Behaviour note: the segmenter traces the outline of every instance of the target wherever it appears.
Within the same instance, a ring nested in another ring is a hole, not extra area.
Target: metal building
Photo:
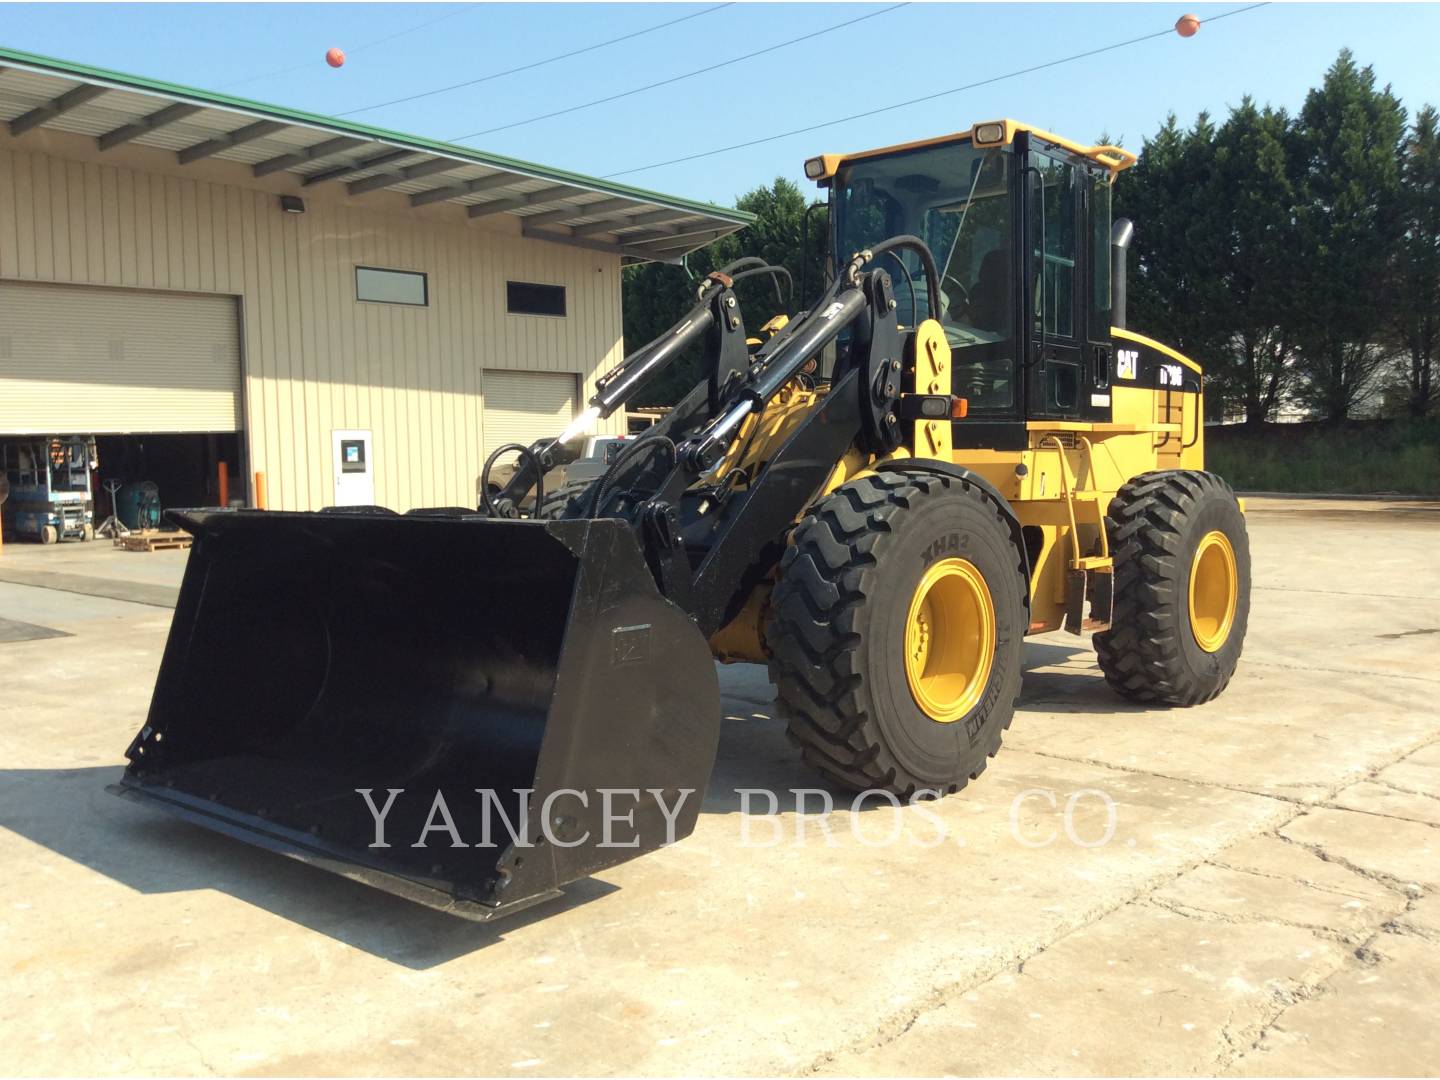
[[[579,409],[596,376],[621,357],[620,267],[634,261],[671,260],[747,224],[749,215],[430,140],[0,48],[0,434],[98,435],[102,467],[161,472],[162,496],[168,504],[215,502],[217,461],[227,462],[231,496],[253,496],[258,472],[271,509],[314,509],[340,501],[372,501],[394,508],[474,504],[476,479],[487,448],[552,432]]]

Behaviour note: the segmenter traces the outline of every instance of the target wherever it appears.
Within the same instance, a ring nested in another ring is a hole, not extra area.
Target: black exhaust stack
[[[1134,232],[1134,225],[1129,218],[1119,218],[1112,224],[1110,246],[1112,293],[1112,310],[1111,321],[1114,328],[1125,329],[1127,325],[1127,254]]]

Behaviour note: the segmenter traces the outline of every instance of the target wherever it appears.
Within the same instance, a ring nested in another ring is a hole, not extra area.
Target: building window
[[[386,303],[416,306],[428,306],[428,282],[426,273],[367,267],[356,267],[356,296],[359,301]]]
[[[566,313],[566,290],[563,286],[507,281],[507,312],[513,314],[564,317]]]

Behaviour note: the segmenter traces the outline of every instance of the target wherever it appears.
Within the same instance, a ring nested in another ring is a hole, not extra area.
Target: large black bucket
[[[486,919],[555,895],[559,886],[686,836],[693,828],[716,752],[720,718],[718,684],[706,641],[687,615],[658,594],[630,528],[620,521],[502,521],[477,518],[367,514],[194,511],[173,515],[195,537],[146,725],[134,739],[117,793],[152,801],[203,825],[468,917]]]

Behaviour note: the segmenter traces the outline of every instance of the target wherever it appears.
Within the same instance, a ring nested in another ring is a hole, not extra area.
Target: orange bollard
[[[226,509],[229,505],[229,480],[227,463],[220,460],[217,465],[217,489],[219,506]]]
[[[262,510],[266,509],[266,494],[265,477],[264,473],[257,471],[254,475],[254,498],[255,508]]]

